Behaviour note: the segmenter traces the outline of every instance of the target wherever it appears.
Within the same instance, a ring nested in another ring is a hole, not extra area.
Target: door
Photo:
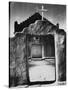
[[[40,44],[32,44],[31,49],[31,58],[42,58],[42,45]]]

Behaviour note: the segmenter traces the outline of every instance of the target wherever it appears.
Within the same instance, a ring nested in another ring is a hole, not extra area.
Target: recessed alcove
[[[27,53],[28,57],[33,58],[42,58],[40,59],[45,58],[55,58],[55,47],[54,36],[52,35],[28,35],[27,40],[28,44],[27,42],[28,46],[27,48],[31,50],[27,50],[29,51],[29,56]]]

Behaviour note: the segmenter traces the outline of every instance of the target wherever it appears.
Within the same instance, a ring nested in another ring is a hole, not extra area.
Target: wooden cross
[[[42,21],[44,16],[44,12],[48,11],[48,10],[43,8],[45,7],[42,5],[42,9],[36,9],[40,12],[42,12]]]

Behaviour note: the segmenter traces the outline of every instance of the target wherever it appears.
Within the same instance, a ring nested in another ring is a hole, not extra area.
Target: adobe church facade
[[[9,86],[25,85],[42,84],[57,84],[62,83],[66,81],[66,32],[62,29],[59,28],[59,24],[55,25],[51,23],[51,22],[44,18],[45,19],[41,20],[41,15],[39,13],[35,13],[34,15],[30,17],[25,21],[19,24],[18,25],[16,21],[15,24],[15,36],[12,38],[10,38],[10,42],[9,44],[10,50],[9,54],[10,52],[10,56],[9,59],[10,57],[9,63],[10,61],[9,70]],[[54,77],[52,81],[50,78],[50,81],[45,79],[39,79],[43,81],[36,81],[34,82],[30,75],[31,75],[29,69],[29,65],[33,65],[29,63],[34,63],[31,61],[35,60],[34,61],[38,60],[39,61],[43,61],[50,60],[52,59],[55,61],[49,62],[54,66],[55,70],[54,73]]]

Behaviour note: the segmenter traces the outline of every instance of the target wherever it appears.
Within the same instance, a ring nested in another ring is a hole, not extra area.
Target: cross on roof
[[[45,7],[42,5],[42,9],[36,9],[40,12],[42,12],[42,21],[44,16],[44,12],[48,11],[48,10],[43,8]]]

